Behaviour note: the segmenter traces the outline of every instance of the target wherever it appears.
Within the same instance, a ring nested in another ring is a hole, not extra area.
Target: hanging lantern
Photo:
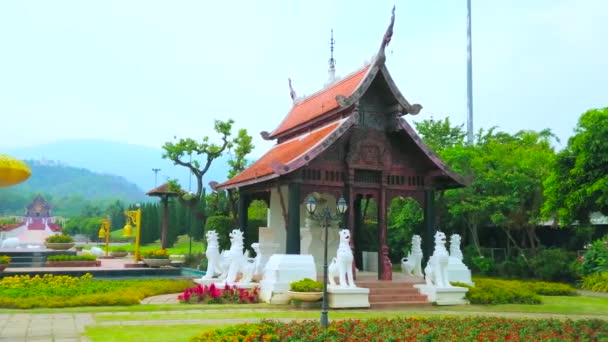
[[[106,230],[103,226],[99,229],[98,236],[100,238],[105,238],[106,236]]]
[[[132,226],[127,222],[124,227],[123,230],[123,237],[131,237],[132,235]]]
[[[15,185],[20,183],[28,179],[31,175],[31,171],[28,165],[22,161],[0,153],[0,187],[5,187]]]

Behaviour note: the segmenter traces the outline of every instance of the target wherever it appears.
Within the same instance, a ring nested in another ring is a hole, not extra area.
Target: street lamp
[[[348,207],[345,199],[341,196],[337,203],[336,211],[338,212],[333,216],[328,207],[325,207],[321,213],[317,214],[315,213],[316,207],[316,199],[311,194],[306,203],[306,210],[311,218],[320,222],[324,230],[325,239],[324,244],[323,279],[323,293],[320,323],[325,330],[328,326],[328,310],[327,293],[328,271],[327,253],[328,247],[328,228],[330,224],[330,221],[337,220],[341,220]]]
[[[107,257],[109,253],[110,231],[111,227],[110,218],[105,218],[107,219],[103,219],[98,233],[98,237],[102,239],[105,239],[105,256]]]
[[[141,227],[141,209],[138,203],[136,206],[138,208],[135,210],[128,210],[124,212],[126,218],[126,223],[123,229],[123,237],[131,237],[133,228],[131,224],[135,225],[136,232],[135,235],[136,237],[134,255],[134,259],[136,263],[139,262],[140,255],[139,252],[140,239]]]

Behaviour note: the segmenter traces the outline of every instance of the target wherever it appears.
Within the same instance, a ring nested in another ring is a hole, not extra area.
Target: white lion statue
[[[461,240],[461,238],[459,234],[452,234],[450,238],[450,248],[449,246],[450,253],[450,257],[453,258],[457,259],[461,261],[463,260],[463,256],[462,252],[460,248]]]
[[[426,284],[430,286],[441,287],[451,287],[448,279],[447,270],[449,259],[449,255],[445,246],[446,242],[446,235],[442,232],[438,231],[435,235],[435,248],[433,254],[428,261],[424,271]]]
[[[411,242],[412,246],[408,256],[402,259],[402,271],[408,275],[423,277],[422,269],[421,264],[423,256],[423,252],[421,248],[421,244],[422,238],[418,235],[413,235]]]
[[[20,244],[19,238],[17,237],[13,237],[3,240],[0,246],[0,248],[18,248]]]
[[[221,275],[224,271],[222,266],[221,257],[219,246],[218,233],[214,230],[210,230],[206,232],[207,246],[205,254],[208,261],[206,273],[201,279],[212,279],[217,276]]]
[[[243,254],[244,242],[243,232],[238,229],[233,229],[229,235],[230,237],[231,246],[227,253],[223,253],[228,262],[228,266],[225,279],[228,284],[236,283],[239,272],[241,276],[239,283],[246,283],[251,282],[254,271],[254,259],[248,257],[248,250]]]
[[[333,277],[339,276],[339,287],[356,287],[354,280],[352,269],[352,265],[354,258],[349,244],[350,238],[350,231],[347,229],[343,229],[339,231],[339,244],[336,255],[337,255],[332,261],[328,269],[328,275],[329,281],[332,286],[337,286]]]

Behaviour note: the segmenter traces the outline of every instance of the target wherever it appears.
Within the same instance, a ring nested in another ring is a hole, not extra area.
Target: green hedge
[[[92,255],[53,255],[48,257],[47,256],[47,261],[94,261],[96,260],[96,256]]]
[[[541,282],[529,281],[503,280],[483,278],[474,278],[475,287],[460,283],[453,283],[457,286],[467,287],[469,290],[467,293],[466,298],[473,304],[541,304],[541,295],[548,296],[573,296],[577,295],[576,290],[570,285],[558,283]]]

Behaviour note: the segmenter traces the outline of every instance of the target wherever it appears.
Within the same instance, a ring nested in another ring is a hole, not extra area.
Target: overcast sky
[[[257,157],[272,144],[261,140],[258,132],[274,130],[291,107],[287,78],[291,77],[298,95],[312,94],[326,82],[330,29],[335,29],[337,73],[343,76],[358,68],[376,52],[389,20],[393,0],[355,1],[150,1],[80,1],[0,1],[0,125],[2,129],[0,149],[74,138],[100,138],[158,147],[175,136],[196,138],[211,134],[213,118],[235,118],[237,128],[247,128],[254,137]],[[551,128],[562,140],[562,145],[571,134],[579,115],[587,109],[608,106],[608,0],[473,0],[473,40],[475,128],[497,126],[506,131]],[[466,122],[466,0],[398,0],[394,35],[387,52],[387,65],[400,90],[411,103],[421,103],[425,109],[413,120],[449,117],[455,123]]]

